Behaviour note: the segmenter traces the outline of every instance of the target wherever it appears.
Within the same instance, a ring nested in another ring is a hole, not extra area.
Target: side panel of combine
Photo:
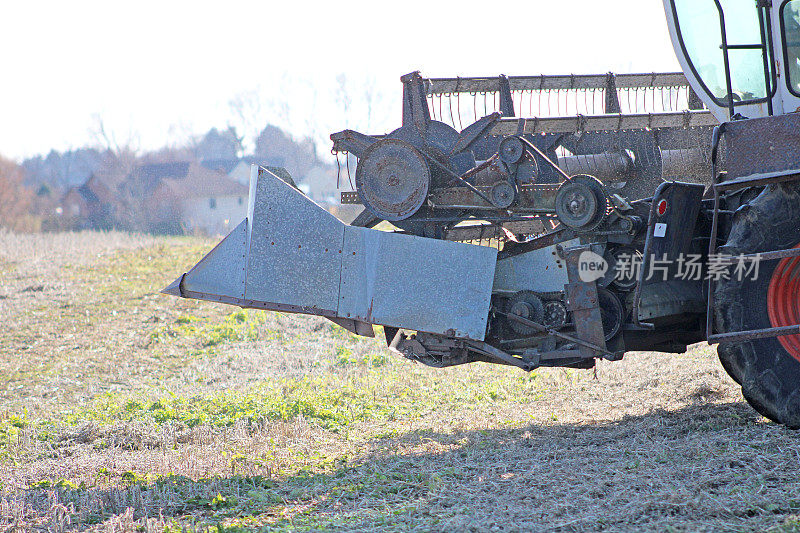
[[[497,252],[491,248],[391,233],[372,229],[347,226],[267,169],[259,168],[252,176],[249,215],[241,224],[193,268],[163,291],[169,294],[227,303],[246,307],[320,315],[340,323],[363,322],[477,340],[484,340],[491,298]]]
[[[363,228],[347,226],[345,230],[344,253],[340,292],[339,316],[363,321],[431,332],[444,333],[450,336],[482,340],[485,334],[496,261],[496,251],[491,248],[384,232]]]
[[[311,201],[300,192],[267,169],[254,170],[254,180],[251,176],[251,206],[248,216],[251,226],[247,270],[246,293],[247,299],[297,307],[299,311],[316,314],[336,313],[339,298],[338,291],[342,260],[342,246],[345,226],[335,217]]]

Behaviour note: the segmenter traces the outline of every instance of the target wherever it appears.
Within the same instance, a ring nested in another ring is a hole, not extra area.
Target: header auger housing
[[[780,115],[800,105],[800,0],[777,3],[743,0],[664,0],[671,36],[685,73],[454,78],[424,78],[417,72],[402,76],[402,125],[388,134],[374,135],[347,130],[331,135],[335,150],[356,157],[355,190],[342,193],[342,203],[362,204],[365,210],[348,226],[302,195],[278,170],[253,167],[248,218],[192,269],[164,290],[170,294],[249,307],[321,315],[360,335],[374,336],[373,324],[382,324],[390,350],[436,368],[481,361],[532,369],[542,366],[592,367],[597,359],[618,360],[631,349],[680,353],[697,341],[719,342],[722,365],[742,387],[745,398],[763,415],[794,428],[800,427],[800,223],[800,115]],[[380,222],[390,222],[395,231],[373,230]]]

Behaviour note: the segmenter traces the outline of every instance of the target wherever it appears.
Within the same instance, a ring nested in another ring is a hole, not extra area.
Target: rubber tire
[[[754,409],[767,418],[793,429],[800,429],[800,362],[791,356],[775,337],[734,343],[721,343],[717,349],[722,366],[742,388],[743,396]],[[728,241],[718,252],[734,255],[792,248],[800,242],[800,184],[781,184],[767,187],[761,194],[735,212]],[[716,282],[714,312],[717,332],[728,332],[759,329],[771,327],[767,311],[767,291],[773,272],[780,261],[760,261],[758,278],[754,281],[747,275],[741,282],[734,278]]]

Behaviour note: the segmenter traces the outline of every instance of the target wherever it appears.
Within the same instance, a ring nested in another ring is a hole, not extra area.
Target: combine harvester
[[[721,362],[756,411],[791,428],[800,428],[800,117],[800,0],[664,0],[671,37],[684,73],[425,79],[418,72],[403,76],[402,126],[387,135],[369,135],[348,130],[331,135],[335,150],[356,157],[355,191],[342,193],[342,203],[362,204],[365,210],[348,226],[301,194],[283,170],[253,168],[247,218],[197,265],[163,291],[169,294],[248,307],[323,316],[360,335],[374,336],[373,324],[382,325],[390,350],[436,368],[481,361],[531,370],[541,366],[592,368],[596,359],[619,360],[631,349],[683,353],[688,345],[704,340],[717,344]],[[395,232],[372,229],[382,221],[392,222]]]

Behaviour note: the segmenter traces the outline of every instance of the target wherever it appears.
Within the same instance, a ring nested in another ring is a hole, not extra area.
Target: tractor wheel
[[[743,396],[753,408],[765,417],[794,429],[800,429],[800,335],[719,344],[718,353],[723,367],[742,388]],[[785,259],[759,262],[757,277],[749,273],[740,280],[732,268],[730,279],[716,282],[715,299],[715,315],[717,332],[731,332],[800,324],[800,257]],[[728,241],[718,252],[735,255],[791,248],[800,245],[800,184],[781,184],[767,187],[762,193],[735,212]]]

